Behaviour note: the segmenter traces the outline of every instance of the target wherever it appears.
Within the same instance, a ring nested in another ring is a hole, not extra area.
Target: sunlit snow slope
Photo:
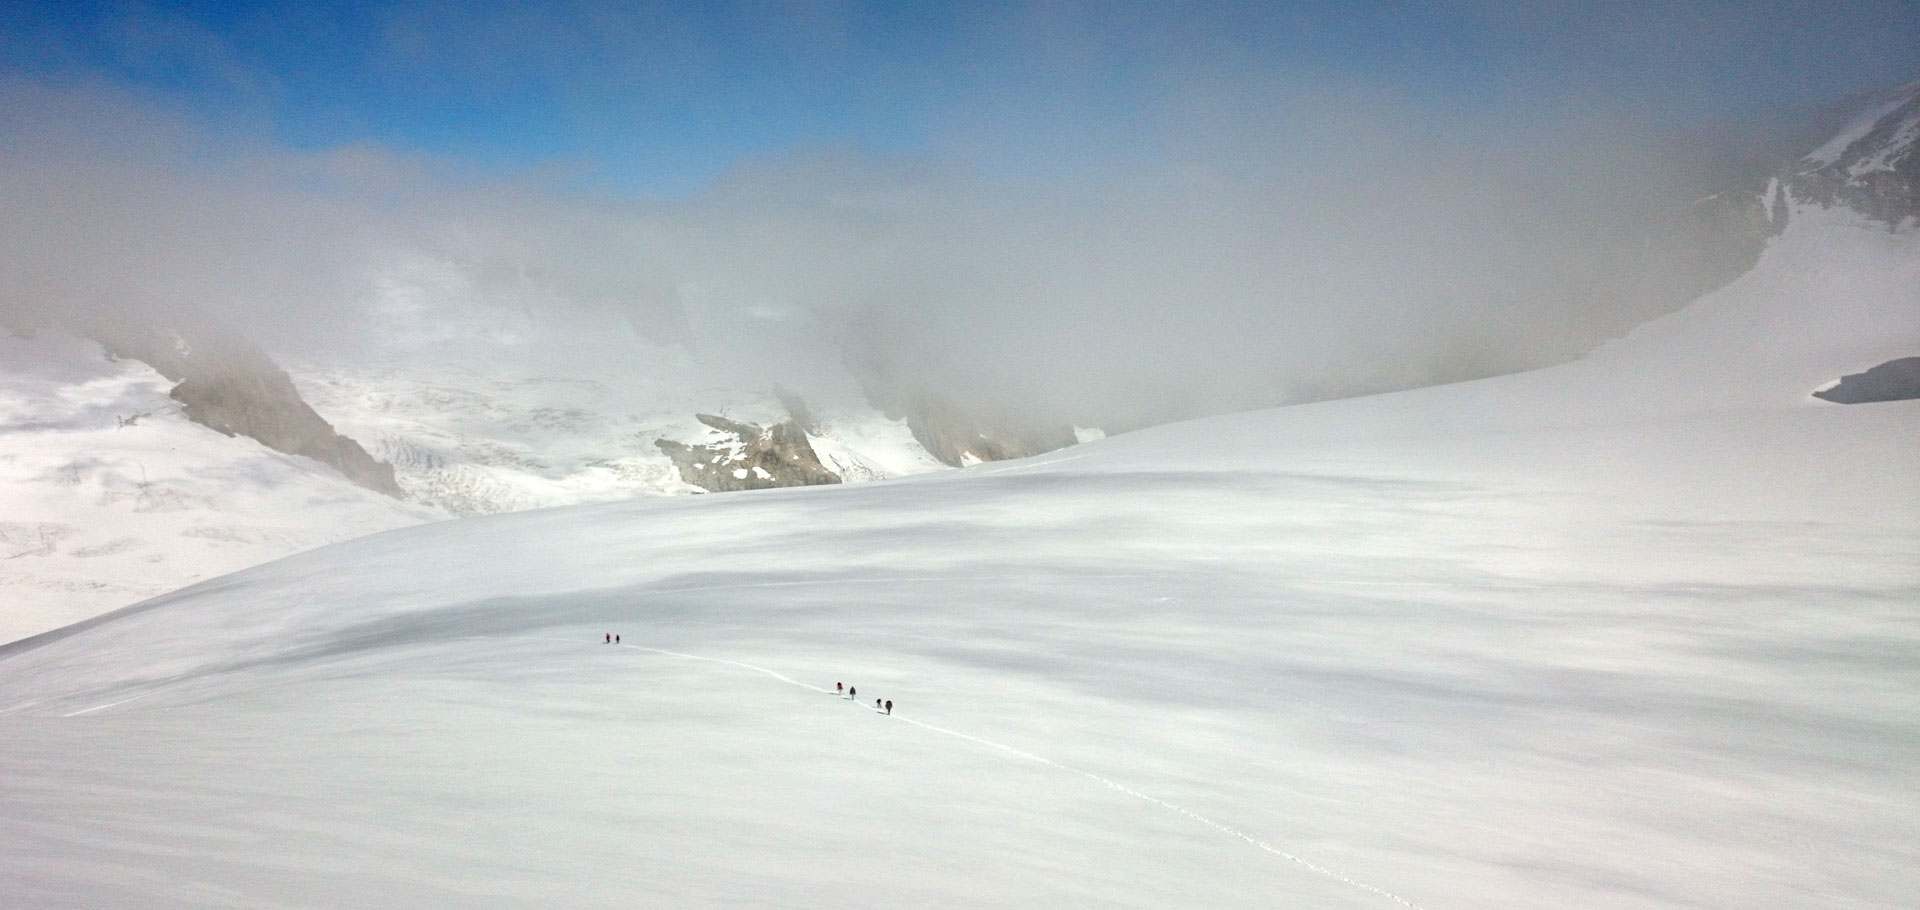
[[[167,393],[172,383],[139,361],[110,360],[98,344],[53,330],[26,339],[0,332],[0,643],[51,629],[206,578],[320,545],[439,517],[434,510],[399,502],[360,487],[320,462],[275,452],[247,437],[229,438],[187,419]]]
[[[649,346],[600,324],[556,319],[539,344],[477,344],[467,338],[432,338],[370,359],[288,363],[305,399],[337,428],[395,467],[409,501],[401,503],[360,488],[325,464],[272,452],[246,436],[229,438],[189,420],[167,392],[174,384],[137,360],[110,360],[98,344],[53,330],[25,339],[0,331],[0,643],[36,634],[208,578],[331,542],[433,519],[702,490],[684,483],[654,441],[662,437],[700,445],[722,435],[695,420],[696,412],[714,412],[765,425],[790,418],[771,391],[719,384],[706,376],[722,370],[676,349]],[[850,483],[945,469],[914,440],[906,425],[863,406],[816,402],[812,442],[824,465]]]
[[[1035,459],[887,483],[625,502],[435,524],[351,541],[203,583],[109,617],[0,649],[0,906],[951,907],[1881,908],[1912,905],[1920,848],[1920,402],[1833,406],[1806,394],[1841,374],[1920,350],[1920,238],[1816,213],[1797,219],[1747,277],[1577,363],[1528,375],[1155,428]],[[828,693],[839,681],[897,704],[892,718]]]

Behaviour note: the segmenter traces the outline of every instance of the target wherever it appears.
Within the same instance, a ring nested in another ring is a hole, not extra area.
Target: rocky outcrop
[[[1890,226],[1898,226],[1910,218],[1920,218],[1920,82],[1914,82],[1867,102],[1860,119],[1802,161],[1780,180],[1785,192],[1795,201],[1829,207],[1846,207]]]
[[[1831,386],[1811,393],[1817,398],[1843,404],[1856,404],[1920,399],[1920,355],[1888,361],[1860,373],[1847,375]]]
[[[691,445],[666,439],[656,439],[656,445],[673,461],[683,481],[711,492],[721,492],[841,483],[841,477],[824,466],[813,449],[799,420],[789,420],[765,428],[708,414],[697,414],[695,419],[726,436],[705,445]]]
[[[187,417],[227,436],[248,436],[279,452],[311,458],[332,466],[356,484],[400,499],[402,495],[391,466],[374,459],[355,441],[339,434],[303,400],[288,375],[252,342],[199,318],[179,317],[164,320],[130,319],[102,320],[81,328],[102,344],[111,356],[143,361],[176,384],[169,396],[180,402]]]
[[[1690,272],[1696,283],[1683,289],[1685,300],[1719,287],[1751,268],[1770,239],[1785,229],[1797,204],[1850,209],[1894,229],[1920,216],[1920,81],[1855,100],[1852,122],[1845,122],[1821,146],[1754,183],[1706,198],[1692,207],[1682,229],[1656,238],[1664,254],[1694,257]]]

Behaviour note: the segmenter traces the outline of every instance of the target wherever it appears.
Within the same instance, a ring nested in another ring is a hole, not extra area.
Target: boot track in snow
[[[1368,884],[1273,846],[1233,827],[1207,817],[1188,809],[1134,789],[1112,779],[1062,763],[1034,753],[987,739],[916,720],[894,712],[892,718],[925,730],[974,743],[1022,759],[1051,767],[1095,781],[1113,790],[1182,815],[1215,830],[1240,840],[1260,850],[1286,860],[1316,874],[1381,897],[1413,910],[1424,910],[1418,904],[1387,890]],[[617,646],[684,659],[724,665],[759,673],[790,685],[823,694],[836,695],[831,689],[802,682],[771,669],[743,662],[633,644],[625,643]]]

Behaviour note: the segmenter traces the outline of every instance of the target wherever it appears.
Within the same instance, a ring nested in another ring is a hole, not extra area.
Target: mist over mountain
[[[1896,228],[1912,209],[1911,137],[1900,126],[1917,18],[1882,0],[1816,10],[1785,0],[1745,10],[1648,9],[1660,41],[1577,7],[1293,14],[1264,8],[1110,12],[1067,2],[956,12],[895,34],[880,10],[746,10],[763,32],[724,12],[561,4],[513,13],[388,6],[361,16],[209,10],[0,11],[0,323],[13,336],[19,482],[13,579],[85,608],[342,535],[417,521],[659,495],[876,481],[1020,457],[1198,416],[1430,386],[1567,362],[1748,273],[1799,206],[1838,207]],[[228,496],[217,476],[274,481],[325,506],[308,522]],[[1816,163],[1804,157],[1877,110],[1860,134]],[[135,581],[88,555],[153,567]],[[1757,47],[1798,68],[1755,63]]]
[[[0,5],[0,861],[0,906],[799,907],[1883,908],[1912,902],[1920,728],[1920,42],[1918,0],[1263,2],[756,0],[21,1]]]
[[[746,162],[689,199],[651,200],[589,196],[537,173],[508,180],[462,173],[457,164],[367,146],[292,152],[138,98],[102,90],[58,90],[16,83],[5,87],[6,107],[33,113],[4,126],[0,204],[23,216],[7,220],[0,285],[10,306],[106,310],[152,303],[201,307],[286,355],[432,356],[450,346],[565,349],[587,325],[725,360],[733,385],[791,387],[807,397],[844,397],[847,366],[873,399],[923,391],[1026,421],[1122,428],[1210,412],[1488,375],[1566,359],[1652,315],[1645,294],[1593,292],[1636,264],[1649,221],[1713,191],[1680,141],[1575,110],[1540,123],[1448,118],[1380,93],[1302,89],[1277,95],[1267,124],[1188,122],[1176,130],[1188,146],[1174,165],[1090,173],[1066,185],[988,176],[956,164],[824,149]]]

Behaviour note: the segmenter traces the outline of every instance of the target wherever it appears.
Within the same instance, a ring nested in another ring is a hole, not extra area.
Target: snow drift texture
[[[650,500],[488,517],[379,534],[257,567],[0,650],[0,903],[15,906],[457,906],[1890,907],[1911,902],[1920,780],[1920,576],[1920,402],[1833,406],[1808,394],[1842,375],[1920,350],[1920,234],[1810,209],[1738,281],[1578,362],[1532,374],[1159,427],[1035,459],[885,483]],[[837,681],[897,703],[892,718],[829,694]]]

